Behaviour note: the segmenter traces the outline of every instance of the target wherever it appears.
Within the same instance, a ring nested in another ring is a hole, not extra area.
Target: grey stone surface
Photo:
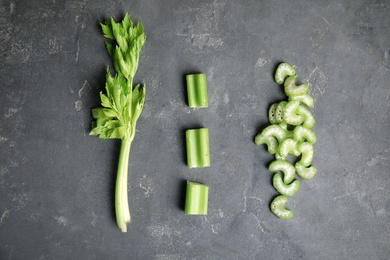
[[[390,1],[376,1],[268,1],[156,1],[46,0],[33,1],[1,0],[0,8],[0,259],[347,259],[390,259],[390,170],[390,84]],[[104,19],[113,16],[120,20],[127,11],[135,21],[142,18],[148,38],[142,52],[136,82],[145,82],[147,89],[146,104],[138,124],[138,132],[132,146],[129,181],[129,196],[132,221],[127,234],[121,234],[115,223],[113,207],[113,193],[119,142],[89,136],[92,108],[99,105],[98,94],[103,89],[105,68],[110,62],[99,26]],[[281,60],[296,65],[299,81],[310,83],[310,91],[315,100],[316,129],[318,140],[315,146],[315,164],[318,169],[317,176],[309,181],[302,181],[300,190],[288,201],[288,207],[294,211],[295,217],[288,221],[280,221],[269,211],[269,203],[276,194],[267,167],[272,158],[264,148],[254,145],[253,138],[267,123],[267,110],[270,104],[286,98],[272,77],[276,66]],[[185,163],[184,129],[201,126],[209,128],[212,166],[206,169],[188,169]],[[205,216],[185,216],[182,210],[185,180],[201,181],[210,187],[209,214]],[[187,107],[184,75],[192,72],[206,72],[209,89],[209,109],[191,109]]]

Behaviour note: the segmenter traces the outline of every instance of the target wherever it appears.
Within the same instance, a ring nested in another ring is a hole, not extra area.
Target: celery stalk
[[[129,207],[128,202],[128,164],[130,153],[131,144],[131,140],[125,139],[121,141],[121,146],[118,165],[116,184],[115,195],[115,205],[116,217],[118,225],[122,232],[126,232],[127,228],[126,223],[129,223],[131,219]]]
[[[188,103],[189,107],[198,108],[202,107],[207,109],[208,105],[208,97],[207,88],[206,75],[204,74],[191,74],[186,76],[187,91],[188,97]]]
[[[207,215],[208,207],[208,186],[194,182],[187,181],[187,186],[186,195],[185,208],[184,213],[188,215]]]
[[[186,131],[186,140],[187,160],[188,168],[210,167],[210,160],[209,137],[209,133],[207,128],[202,128],[200,129],[191,129]]]
[[[113,64],[117,74],[113,76],[107,68],[105,93],[100,92],[101,107],[93,109],[92,113],[95,120],[92,125],[91,135],[97,135],[102,139],[112,138],[121,139],[121,145],[117,173],[115,195],[115,207],[117,223],[122,232],[127,232],[127,224],[131,219],[128,201],[128,174],[129,160],[131,144],[134,138],[136,130],[136,123],[142,111],[145,99],[145,87],[140,85],[133,86],[133,79],[138,67],[139,55],[146,38],[145,37],[143,27],[141,21],[136,25],[134,25],[127,13],[122,22],[117,23],[112,18],[101,25],[105,37],[114,41],[106,43],[107,50],[113,60]]]

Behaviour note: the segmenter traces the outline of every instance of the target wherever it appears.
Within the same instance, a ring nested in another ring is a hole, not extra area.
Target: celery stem
[[[130,214],[128,202],[128,168],[130,152],[131,144],[131,139],[122,139],[121,142],[121,146],[118,165],[118,169],[116,182],[115,201],[115,207],[117,223],[122,232],[127,232],[127,228],[126,224],[130,222]]]

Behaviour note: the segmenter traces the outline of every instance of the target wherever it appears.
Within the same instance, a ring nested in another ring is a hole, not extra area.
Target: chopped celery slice
[[[208,192],[209,188],[206,185],[188,181],[187,183],[186,194],[185,206],[184,213],[188,215],[207,215],[208,209]]]
[[[275,118],[277,122],[278,124],[279,122],[279,124],[284,122],[283,117],[283,112],[287,103],[286,101],[283,101],[279,103],[276,109],[275,114]]]
[[[303,95],[307,93],[308,91],[308,85],[306,84],[298,85],[297,87],[296,82],[296,75],[295,75],[287,78],[284,83],[284,90],[286,95],[289,96],[294,96]]]
[[[297,112],[300,105],[299,101],[288,101],[283,112],[283,118],[285,122],[291,125],[299,125],[303,123],[305,118],[301,115],[300,116]]]
[[[197,108],[202,108],[200,107],[207,108],[208,106],[208,99],[207,88],[206,75],[204,74],[189,74],[191,75],[186,75],[186,80],[188,99],[188,104],[190,107]]]
[[[276,114],[276,109],[278,105],[278,103],[274,103],[274,105],[273,103],[269,109],[268,115],[269,123],[272,124],[277,124],[276,117],[275,118]]]
[[[300,152],[302,156],[299,162],[302,165],[308,167],[306,166],[310,166],[313,160],[314,154],[314,150],[313,145],[307,142],[302,142],[297,145],[296,149]]]
[[[275,173],[273,177],[273,185],[276,190],[281,194],[289,197],[294,195],[298,190],[300,186],[300,184],[299,180],[295,180],[291,183],[289,184],[285,184],[282,179],[281,175],[277,173]]]
[[[297,75],[293,66],[287,63],[281,63],[276,70],[275,75],[275,79],[276,83],[281,84],[283,84],[285,80],[286,77]]]
[[[187,162],[189,168],[210,167],[210,160],[209,137],[209,133],[207,128],[201,128],[199,129],[191,129],[186,131],[186,140]]]
[[[281,155],[284,159],[285,158],[290,154],[294,156],[298,156],[300,155],[300,151],[297,148],[297,143],[294,139],[288,138],[287,138],[280,144],[279,151],[280,157]]]
[[[293,165],[289,162],[285,160],[275,160],[269,165],[269,169],[271,172],[275,172],[279,171],[283,172],[284,176],[283,181],[285,184],[289,184],[294,180],[295,176],[295,169]]]
[[[302,103],[311,108],[314,106],[314,100],[312,96],[308,93],[306,93],[302,95],[291,96],[289,97],[289,101],[298,101]]]
[[[278,141],[280,144],[286,137],[286,132],[281,126],[277,125],[268,125],[261,133],[261,135],[266,136],[274,136]]]
[[[306,141],[311,144],[314,144],[316,141],[316,136],[315,132],[311,129],[303,126],[298,126],[294,128],[293,133],[293,138],[298,142]]]
[[[264,136],[260,134],[259,134],[255,137],[255,141],[256,145],[266,144],[268,149],[268,152],[271,154],[275,154],[277,151],[278,147],[278,143],[277,139],[273,136]]]
[[[292,211],[285,208],[285,204],[287,203],[288,199],[288,197],[283,195],[279,195],[273,200],[270,207],[272,212],[279,218],[285,220],[287,220],[293,217],[293,215],[294,215]]]
[[[295,168],[298,175],[303,179],[308,180],[312,178],[316,175],[316,167],[313,165],[309,166],[311,167],[306,167],[301,164],[298,161],[295,165]]]

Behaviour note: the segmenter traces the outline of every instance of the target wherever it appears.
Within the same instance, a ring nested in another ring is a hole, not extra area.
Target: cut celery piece
[[[283,220],[287,220],[293,217],[293,215],[294,215],[292,211],[285,208],[285,204],[287,203],[288,199],[288,197],[283,195],[279,195],[273,200],[270,207],[272,212],[279,218]]]
[[[279,154],[284,158],[285,158],[290,154],[294,156],[298,156],[300,155],[300,151],[297,148],[297,141],[294,141],[296,140],[289,138],[287,138],[280,144],[279,149]]]
[[[310,166],[313,160],[314,154],[314,150],[313,145],[307,142],[302,142],[297,145],[296,149],[300,152],[302,156],[299,162],[302,165],[308,167],[306,166]]]
[[[208,209],[208,192],[209,188],[206,185],[194,182],[187,181],[186,193],[185,206],[184,213],[188,215],[207,215]]]
[[[297,114],[298,109],[300,105],[300,102],[298,101],[288,101],[283,112],[283,118],[285,122],[291,125],[299,125],[303,123],[305,118],[301,115]]]
[[[301,164],[298,161],[295,165],[295,168],[298,175],[303,179],[308,180],[312,178],[316,175],[316,167],[313,165],[309,166],[311,167],[306,167]]]
[[[295,180],[291,183],[289,184],[285,184],[282,179],[281,175],[277,173],[275,173],[273,177],[273,185],[274,187],[280,194],[291,197],[292,196],[297,192],[300,186],[300,184],[299,180]]]
[[[186,80],[188,99],[188,103],[189,107],[196,108],[204,108],[208,107],[208,97],[207,88],[206,75],[204,74],[189,74],[191,75],[186,75]]]
[[[199,129],[191,129],[186,131],[186,140],[187,162],[189,168],[210,167],[210,160],[209,137],[209,133],[207,128],[201,128]]]
[[[314,100],[312,96],[308,93],[306,93],[302,95],[291,96],[289,97],[289,101],[298,101],[302,103],[311,108],[314,106]]]
[[[295,176],[295,167],[289,162],[285,160],[275,160],[269,165],[269,169],[271,172],[275,172],[279,171],[283,172],[284,176],[283,181],[285,184],[289,184],[294,180]]]
[[[263,129],[264,130],[260,133],[264,136],[274,136],[278,141],[280,144],[286,137],[286,132],[281,126],[277,125],[270,125]]]
[[[286,79],[284,83],[284,90],[286,95],[289,96],[297,96],[306,94],[308,91],[308,84],[304,84],[297,86],[296,83],[296,77],[298,76],[294,75],[296,76],[291,76]]]
[[[273,136],[264,136],[260,134],[258,134],[255,138],[255,144],[258,145],[266,144],[268,149],[268,152],[271,154],[275,154],[277,151],[278,147],[278,143],[277,139]]]
[[[310,144],[314,144],[316,141],[316,136],[315,132],[311,129],[303,126],[296,126],[293,131],[293,138],[298,142],[306,141],[310,143]]]
[[[285,80],[285,77],[297,75],[293,66],[287,63],[280,63],[276,70],[274,80],[275,78],[276,83],[281,84],[283,84]]]
[[[287,103],[286,101],[283,101],[279,103],[275,111],[275,118],[277,122],[278,123],[280,124],[284,122],[283,117],[283,112]]]
[[[277,124],[277,122],[275,116],[276,109],[278,105],[278,103],[274,103],[274,105],[273,103],[269,109],[268,115],[268,119],[270,124]]]

